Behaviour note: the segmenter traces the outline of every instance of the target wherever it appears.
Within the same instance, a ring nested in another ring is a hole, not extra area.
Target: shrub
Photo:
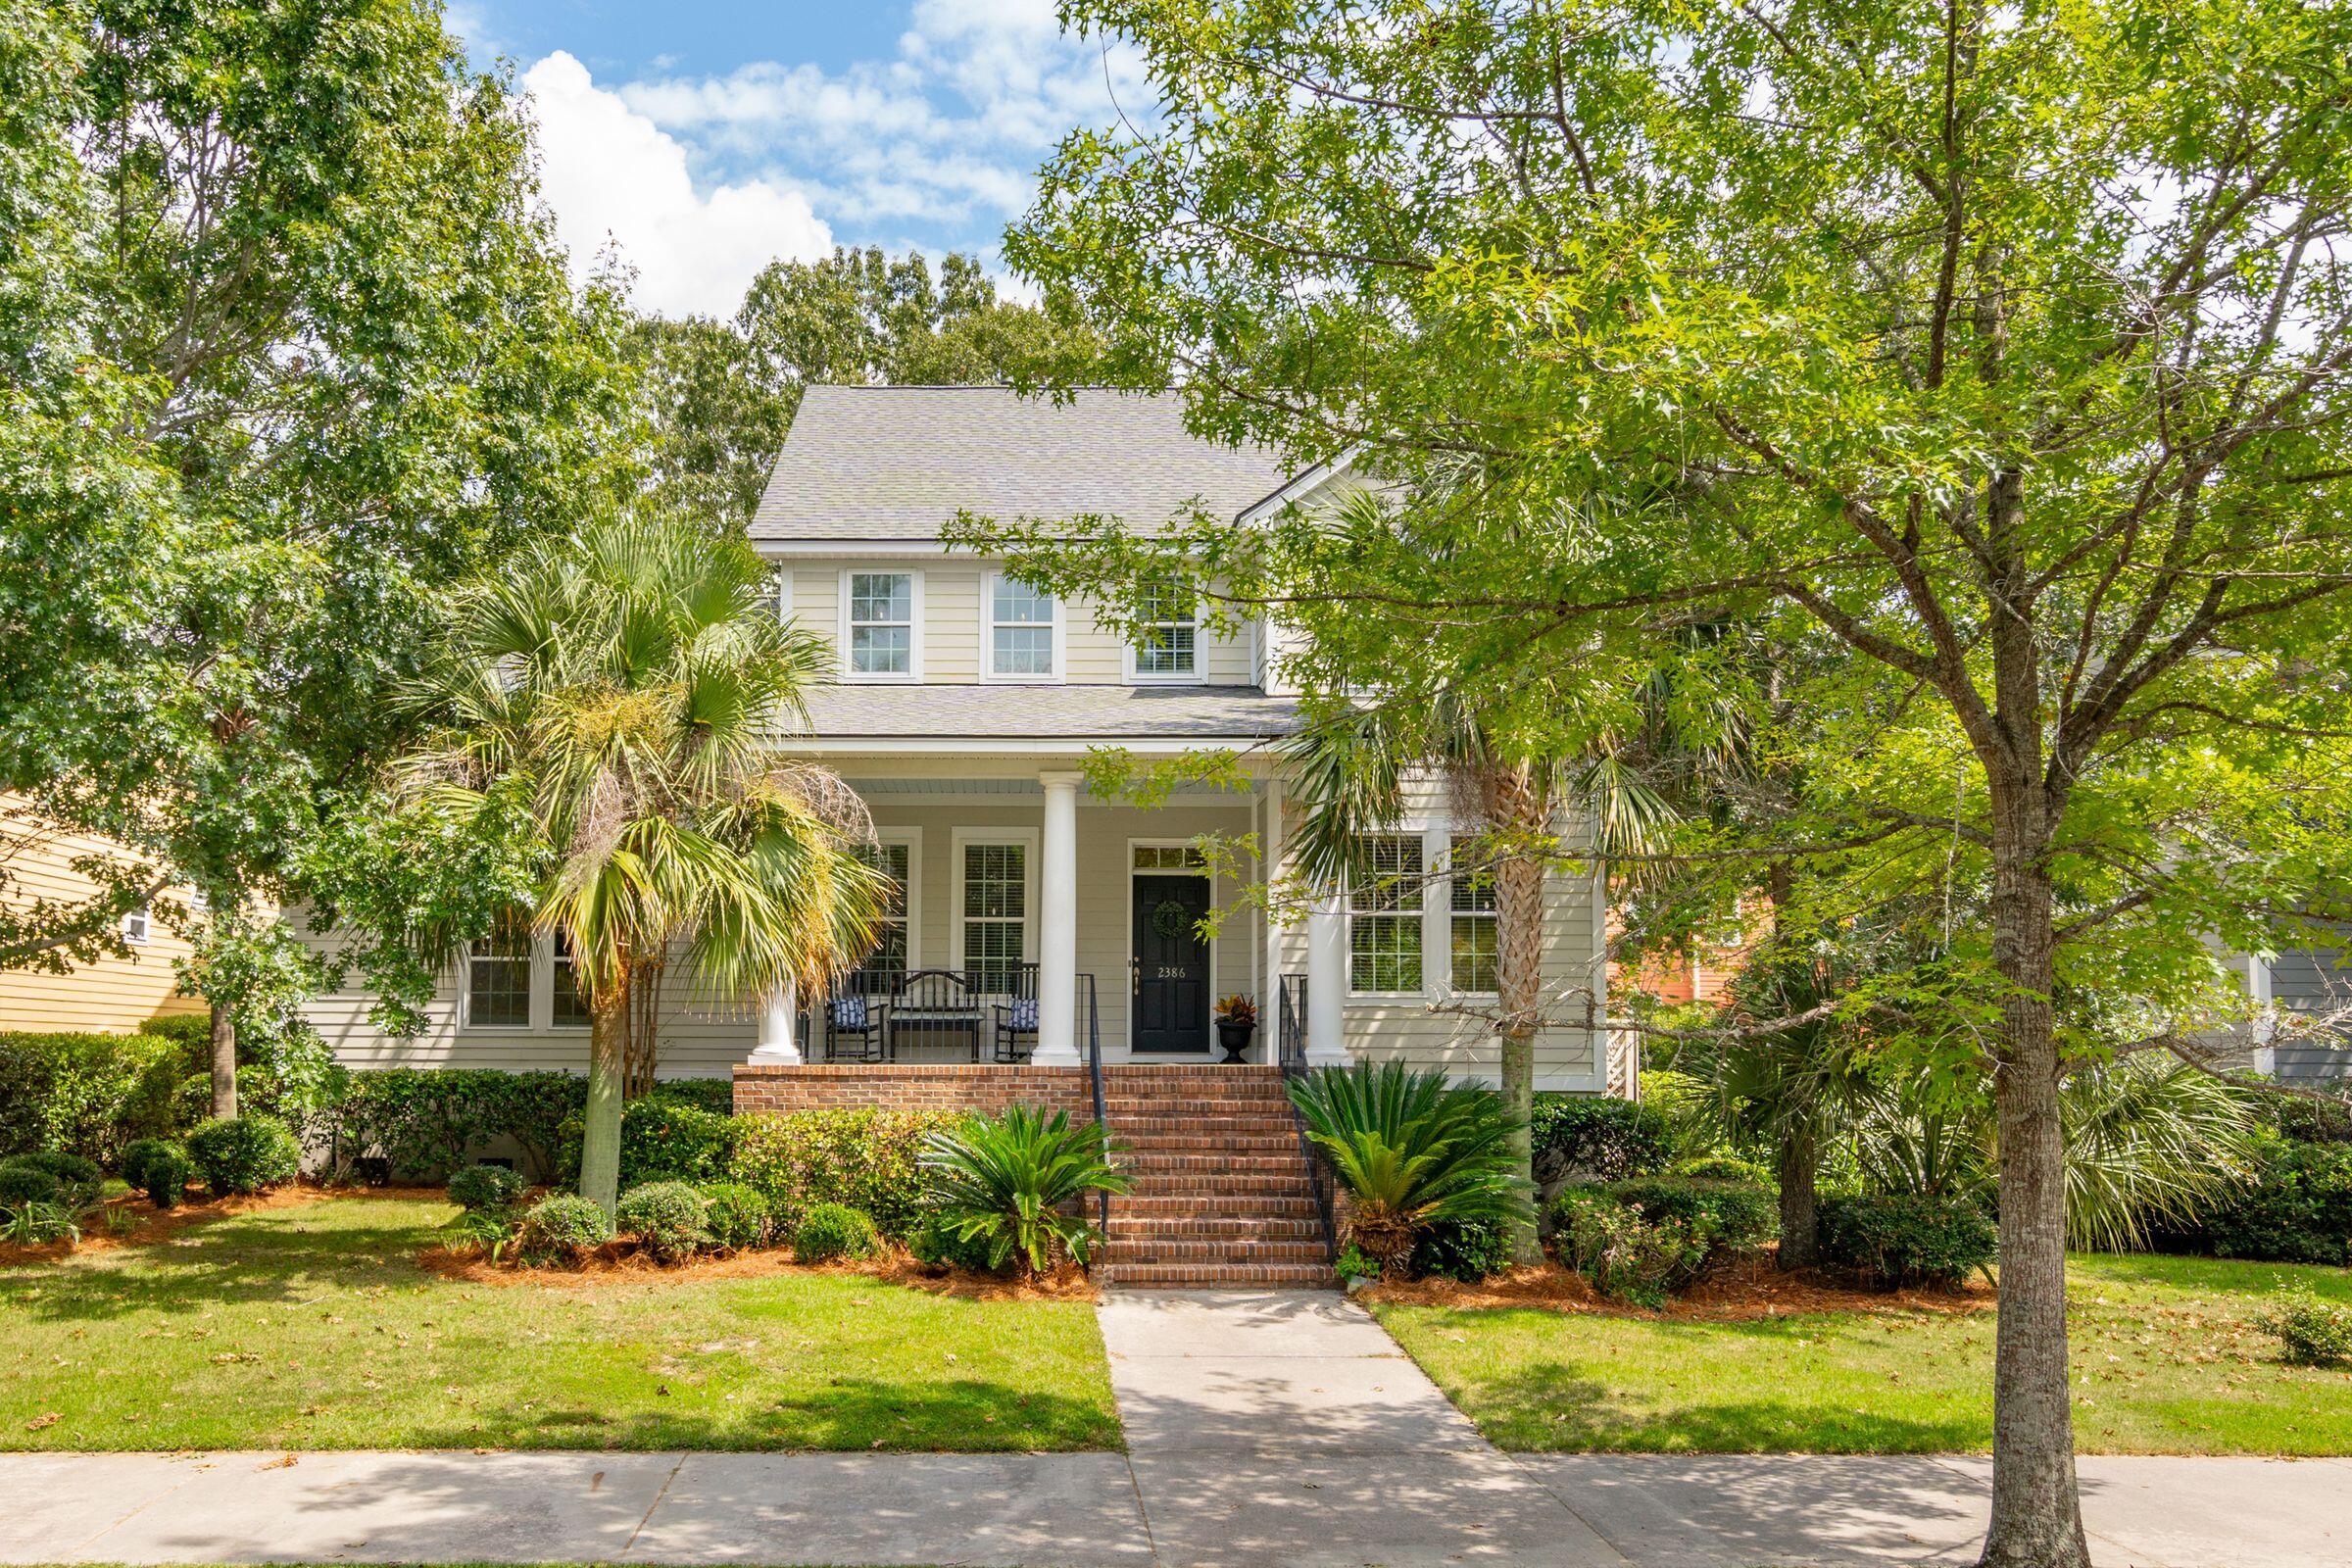
[[[0,1162],[0,1207],[15,1209],[31,1204],[55,1203],[60,1196],[60,1184],[51,1172],[37,1165],[22,1163],[18,1157]]]
[[[821,1203],[810,1206],[794,1232],[793,1247],[797,1260],[808,1265],[846,1258],[860,1259],[873,1255],[880,1249],[881,1242],[871,1219],[858,1210],[835,1203]]]
[[[514,1170],[497,1165],[477,1164],[453,1173],[448,1183],[448,1199],[469,1212],[509,1210],[519,1202],[527,1189],[527,1182]]]
[[[0,1032],[0,1157],[42,1149],[72,1149],[109,1165],[118,1161],[124,1147],[139,1138],[170,1136],[186,1126],[176,1095],[179,1082],[204,1064],[203,1049],[150,1032],[128,1034]]]
[[[2279,1340],[2286,1359],[2298,1365],[2332,1366],[2352,1363],[2352,1306],[2327,1299],[2307,1290],[2281,1292],[2273,1310],[2258,1320],[2261,1326]]]
[[[1087,1219],[1065,1211],[1096,1192],[1123,1193],[1131,1184],[1108,1163],[1112,1149],[1102,1127],[1091,1121],[1072,1125],[1066,1112],[1015,1104],[997,1117],[976,1117],[958,1129],[935,1132],[924,1145],[921,1165],[930,1182],[930,1200],[940,1220],[966,1242],[986,1241],[988,1267],[1001,1270],[1009,1262],[1028,1272],[1045,1272],[1064,1254],[1084,1266],[1097,1235]]]
[[[561,1180],[564,1121],[579,1114],[586,1102],[585,1078],[554,1071],[509,1072],[486,1069],[422,1069],[395,1068],[342,1074],[325,1104],[306,1123],[317,1142],[331,1149],[339,1175],[358,1157],[383,1157],[396,1176],[431,1181],[466,1166],[471,1154],[505,1137],[520,1147],[535,1172]]]
[[[1289,1091],[1309,1135],[1352,1199],[1348,1239],[1383,1264],[1384,1275],[1403,1273],[1421,1231],[1440,1221],[1532,1221],[1531,1198],[1514,1173],[1510,1114],[1500,1095],[1491,1089],[1450,1085],[1442,1069],[1414,1071],[1393,1060],[1318,1071],[1290,1082]]]
[[[2275,1098],[2270,1106],[2270,1119],[2280,1136],[2295,1142],[2322,1144],[2352,1144],[2352,1099],[2342,1098],[2318,1099],[2281,1095]]]
[[[657,1081],[645,1098],[650,1101],[663,1101],[718,1115],[731,1115],[733,1110],[733,1084],[731,1078],[669,1079]]]
[[[134,1187],[144,1192],[157,1208],[176,1207],[196,1167],[184,1149],[172,1142],[155,1139],[139,1140],[124,1151],[122,1162],[122,1177]]]
[[[1428,1227],[1419,1237],[1410,1259],[1410,1270],[1415,1277],[1444,1277],[1473,1284],[1507,1270],[1512,1262],[1508,1236],[1503,1227],[1491,1221],[1440,1221]]]
[[[2318,1263],[2340,1266],[2352,1263],[2352,1144],[2318,1143],[2264,1139],[2257,1150],[2255,1181],[2211,1203],[2204,1212],[2201,1229],[2189,1237],[2222,1256],[2259,1260]]]
[[[972,1273],[994,1273],[990,1260],[990,1247],[985,1239],[966,1239],[960,1232],[937,1215],[926,1215],[915,1227],[907,1239],[908,1250],[917,1261],[929,1266],[953,1268]]]
[[[1382,1263],[1350,1243],[1342,1249],[1335,1262],[1335,1270],[1343,1280],[1379,1280],[1382,1276]]]
[[[1537,1095],[1530,1128],[1538,1177],[1547,1182],[1578,1176],[1608,1181],[1664,1170],[1670,1158],[1669,1131],[1664,1113],[1652,1105],[1611,1098],[1548,1093]]]
[[[636,1186],[621,1196],[614,1220],[619,1230],[634,1235],[642,1247],[659,1261],[673,1262],[689,1256],[709,1246],[711,1239],[704,1224],[706,1201],[694,1188],[682,1182],[661,1181]]]
[[[737,1182],[705,1183],[697,1189],[706,1201],[704,1225],[714,1245],[734,1251],[765,1246],[771,1234],[771,1214],[765,1199],[755,1189]]]
[[[1820,1248],[1825,1261],[1857,1270],[1868,1281],[1886,1290],[1915,1285],[1946,1290],[1960,1289],[1970,1274],[1988,1265],[1997,1253],[1993,1223],[1973,1202],[1947,1195],[1901,1194],[1853,1196],[1824,1199],[1819,1209]]]
[[[1604,1296],[1650,1307],[1662,1306],[1670,1295],[1697,1279],[1706,1267],[1715,1247],[1703,1224],[1673,1217],[1651,1219],[1597,1188],[1570,1188],[1555,1204],[1557,1244],[1562,1263],[1583,1275]]]
[[[465,1209],[443,1229],[453,1250],[483,1253],[493,1261],[499,1260],[519,1239],[523,1223],[512,1206]]]
[[[557,1195],[541,1200],[524,1214],[518,1236],[520,1250],[525,1259],[538,1263],[570,1261],[613,1239],[613,1224],[601,1207],[589,1200],[571,1195]]]
[[[1751,1183],[1708,1180],[1686,1177],[1651,1177],[1607,1184],[1597,1190],[1652,1220],[1672,1218],[1702,1229],[1714,1253],[1750,1250],[1774,1237],[1778,1227],[1777,1199],[1771,1190]]]
[[[103,1190],[104,1174],[96,1163],[80,1155],[54,1150],[42,1150],[11,1156],[6,1163],[19,1168],[36,1169],[46,1172],[56,1184],[58,1200],[69,1207],[84,1206],[98,1200]]]
[[[198,1173],[215,1197],[253,1193],[293,1180],[300,1172],[300,1149],[291,1131],[277,1119],[258,1114],[207,1121],[188,1136],[187,1150]]]
[[[1667,1172],[1669,1176],[1693,1180],[1731,1182],[1768,1188],[1778,1187],[1775,1176],[1761,1164],[1741,1157],[1726,1154],[1709,1154],[1677,1163]]]
[[[809,1205],[835,1201],[867,1213],[883,1236],[896,1240],[910,1236],[922,1217],[925,1187],[921,1164],[923,1142],[930,1134],[961,1123],[958,1113],[856,1107],[739,1117],[728,1175],[760,1192],[768,1202],[777,1234],[791,1234]]]

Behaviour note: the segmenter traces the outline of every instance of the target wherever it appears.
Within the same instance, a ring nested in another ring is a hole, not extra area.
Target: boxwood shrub
[[[715,1245],[734,1251],[764,1247],[771,1237],[771,1216],[766,1200],[753,1188],[738,1182],[724,1181],[701,1184],[697,1189],[706,1201],[704,1224]]]
[[[70,1150],[111,1167],[127,1145],[141,1138],[170,1136],[185,1127],[176,1092],[181,1081],[204,1065],[201,1052],[158,1033],[110,1034],[0,1032],[0,1157],[46,1149]]]
[[[1769,1188],[1750,1182],[1671,1176],[1633,1179],[1604,1185],[1598,1191],[1651,1219],[1669,1217],[1703,1226],[1717,1251],[1752,1250],[1773,1238],[1778,1228],[1777,1199]]]
[[[132,1187],[145,1193],[156,1208],[171,1208],[181,1202],[187,1183],[195,1177],[195,1166],[184,1149],[174,1142],[160,1139],[141,1139],[125,1148],[121,1162],[121,1174]]]
[[[1992,1220],[1973,1202],[1950,1195],[1848,1195],[1822,1200],[1818,1213],[1820,1249],[1825,1261],[1855,1270],[1867,1282],[1885,1290],[1916,1286],[1957,1291],[1972,1273],[1992,1263],[1998,1244]]]
[[[251,1194],[294,1180],[300,1169],[300,1148],[292,1132],[277,1119],[258,1114],[207,1121],[188,1135],[187,1148],[195,1168],[215,1197]]]
[[[824,1202],[811,1205],[802,1217],[792,1237],[796,1261],[807,1264],[871,1257],[881,1246],[874,1222],[863,1212],[838,1203]]]
[[[706,1200],[692,1186],[676,1181],[658,1181],[631,1188],[621,1196],[614,1216],[617,1229],[636,1237],[640,1245],[659,1261],[679,1261],[710,1246],[712,1239],[705,1225]]]
[[[449,1200],[469,1212],[506,1210],[517,1205],[529,1185],[520,1174],[507,1167],[477,1163],[453,1173],[447,1185]]]
[[[524,1214],[519,1234],[519,1252],[526,1261],[542,1264],[572,1261],[613,1239],[613,1221],[593,1200],[573,1195],[556,1195],[542,1200]]]
[[[1653,1105],[1605,1097],[1546,1092],[1536,1096],[1531,1120],[1531,1136],[1538,1177],[1548,1182],[1571,1177],[1607,1181],[1664,1170],[1671,1154],[1670,1132],[1664,1112]]]
[[[811,1205],[831,1201],[863,1211],[883,1236],[900,1241],[913,1234],[921,1216],[924,1181],[918,1160],[923,1140],[932,1132],[964,1119],[957,1112],[890,1110],[877,1107],[844,1107],[738,1117],[729,1174],[766,1198],[779,1234],[793,1234]]]
[[[1415,1277],[1441,1277],[1475,1284],[1511,1267],[1508,1236],[1500,1224],[1483,1221],[1441,1221],[1427,1227],[1417,1238],[1408,1267]]]
[[[1569,1187],[1553,1204],[1555,1245],[1562,1264],[1580,1273],[1602,1295],[1643,1306],[1662,1307],[1668,1297],[1694,1282],[1706,1269],[1715,1247],[1703,1224],[1672,1216],[1653,1217],[1618,1200],[1599,1186]]]

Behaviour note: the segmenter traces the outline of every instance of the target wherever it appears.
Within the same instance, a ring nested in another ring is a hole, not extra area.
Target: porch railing
[[[1084,1033],[1095,1122],[1107,1140],[1106,1098],[1096,983],[1093,973],[1083,972],[1075,976],[1077,1020]],[[1109,1193],[1098,1189],[1096,1196],[1098,1214],[1097,1228],[1105,1246],[1109,1236]]]
[[[1280,1023],[1277,1060],[1287,1088],[1307,1075],[1307,976],[1287,973],[1279,978],[1278,995]],[[1290,1105],[1295,1131],[1310,1176],[1328,1260],[1336,1261],[1338,1254],[1337,1227],[1332,1188],[1323,1157],[1308,1136],[1304,1118],[1294,1101]]]

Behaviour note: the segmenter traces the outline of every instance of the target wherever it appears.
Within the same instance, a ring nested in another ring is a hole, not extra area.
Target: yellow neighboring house
[[[189,954],[191,946],[148,909],[126,915],[122,926],[127,955],[107,955],[74,964],[69,974],[23,968],[0,969],[0,1031],[128,1033],[160,1014],[205,1012],[203,1000],[174,994],[174,960]],[[77,903],[99,891],[96,884],[73,863],[93,855],[131,858],[112,841],[56,828],[29,812],[21,797],[0,796],[0,905],[21,909],[41,899]],[[185,904],[187,891],[174,889],[164,896]]]

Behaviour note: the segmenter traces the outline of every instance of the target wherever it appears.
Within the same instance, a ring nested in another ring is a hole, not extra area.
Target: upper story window
[[[152,915],[150,906],[143,904],[122,914],[121,925],[122,940],[127,945],[138,946],[147,944],[151,936]]]
[[[913,679],[919,674],[917,611],[918,581],[912,572],[853,570],[845,573],[843,649],[845,673],[852,678]]]
[[[986,597],[987,619],[985,655],[989,678],[1004,680],[1049,680],[1058,676],[1058,609],[1054,597],[1004,574],[990,577]]]
[[[1131,675],[1138,679],[1186,680],[1198,678],[1198,635],[1197,601],[1190,585],[1178,582],[1162,581],[1146,585],[1138,607],[1137,635],[1129,655]]]

